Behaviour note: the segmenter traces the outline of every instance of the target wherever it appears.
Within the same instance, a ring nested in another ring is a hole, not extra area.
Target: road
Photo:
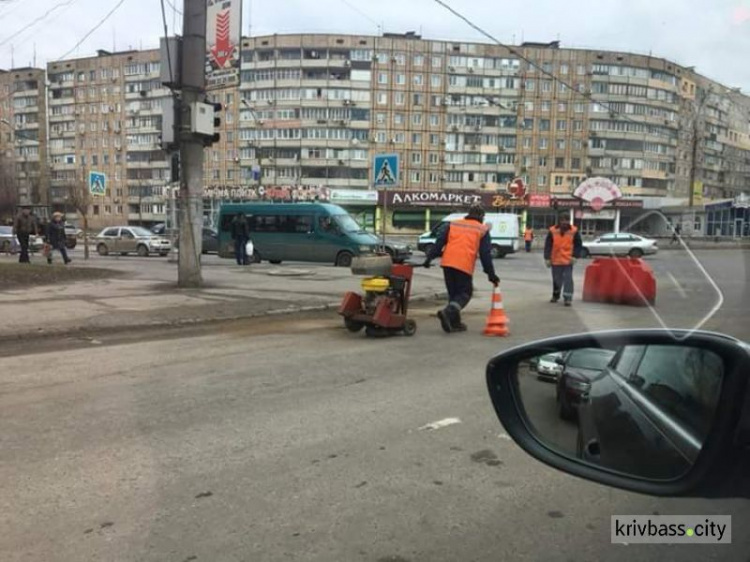
[[[34,354],[34,345],[0,361],[0,559],[4,561],[331,561],[406,562],[528,560],[746,560],[750,539],[742,531],[750,522],[749,502],[654,498],[608,489],[547,468],[524,453],[507,437],[494,414],[485,389],[484,368],[491,355],[520,343],[565,332],[604,327],[653,326],[665,321],[691,328],[721,299],[693,262],[666,251],[650,261],[659,275],[660,293],[656,310],[576,302],[572,310],[547,303],[548,273],[534,256],[513,256],[496,264],[504,281],[523,281],[526,293],[504,295],[512,329],[509,338],[481,338],[486,307],[479,295],[466,314],[469,332],[449,336],[441,332],[431,307],[414,311],[420,329],[414,338],[370,339],[346,332],[334,314],[234,323],[170,335],[103,336],[98,340],[60,342],[61,350]],[[732,514],[734,544],[726,546],[610,545],[611,514]],[[704,326],[749,339],[746,252],[707,252],[697,255],[723,294],[723,306]],[[436,268],[419,275],[440,276]]]

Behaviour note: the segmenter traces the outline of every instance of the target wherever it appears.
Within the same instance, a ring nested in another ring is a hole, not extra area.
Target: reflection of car
[[[603,235],[591,241],[583,241],[582,257],[587,257],[593,255],[627,255],[633,257],[640,257],[644,255],[655,254],[658,250],[657,241],[628,233],[613,233]]]
[[[20,246],[15,235],[13,233],[13,228],[10,226],[0,226],[0,253],[14,253],[20,251]],[[31,235],[29,239],[29,251],[34,252],[41,251],[44,244],[43,238],[39,236]]]
[[[687,471],[694,463],[711,426],[719,396],[723,375],[721,358],[711,351],[694,347],[653,345],[649,346],[625,346],[592,383],[586,400],[581,401],[578,409],[579,425],[577,452],[579,458],[639,476],[654,478],[673,478]]]
[[[564,354],[560,353],[552,353],[539,357],[536,365],[537,375],[539,379],[548,380],[554,382],[556,382],[559,375],[562,371],[562,366],[556,360],[563,357]]]
[[[134,226],[128,227],[109,227],[102,230],[96,237],[96,247],[99,254],[105,256],[111,252],[125,255],[136,252],[139,256],[145,257],[152,253],[157,253],[163,256],[167,255],[171,247],[170,240],[154,234],[145,228]]]
[[[583,348],[571,351],[563,358],[556,359],[562,368],[557,380],[556,400],[559,415],[562,419],[571,420],[575,418],[575,409],[583,396],[589,391],[591,379],[597,376],[607,365],[614,355],[614,351],[596,348]]]

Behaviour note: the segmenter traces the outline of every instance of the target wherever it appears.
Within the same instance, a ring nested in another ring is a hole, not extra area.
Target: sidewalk
[[[200,289],[177,289],[177,265],[162,259],[135,260],[131,258],[76,260],[75,268],[93,267],[120,270],[123,274],[113,278],[54,285],[46,285],[0,292],[0,308],[2,315],[0,338],[19,338],[119,330],[145,327],[182,325],[208,321],[227,320],[301,311],[331,309],[338,306],[344,293],[349,290],[359,291],[359,278],[352,275],[349,269],[311,264],[255,265],[244,267],[206,260],[203,269],[204,287]],[[442,277],[437,275],[419,275],[413,298],[417,300],[433,299],[444,292]]]

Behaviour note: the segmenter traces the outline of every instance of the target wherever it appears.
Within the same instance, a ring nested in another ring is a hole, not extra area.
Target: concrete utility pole
[[[180,173],[180,244],[178,262],[178,286],[184,288],[200,287],[202,283],[200,259],[202,238],[203,172],[204,144],[202,139],[191,131],[191,110],[197,102],[202,102],[205,96],[205,72],[207,5],[205,0],[184,0],[183,31],[181,62],[181,97],[179,107],[179,140],[181,168]]]

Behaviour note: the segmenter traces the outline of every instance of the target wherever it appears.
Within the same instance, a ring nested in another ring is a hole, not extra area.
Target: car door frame
[[[138,238],[132,230],[128,227],[121,227],[120,232],[118,238],[118,252],[123,253],[135,253],[137,250],[138,242]],[[125,231],[129,232],[134,238],[125,238],[124,233]]]

